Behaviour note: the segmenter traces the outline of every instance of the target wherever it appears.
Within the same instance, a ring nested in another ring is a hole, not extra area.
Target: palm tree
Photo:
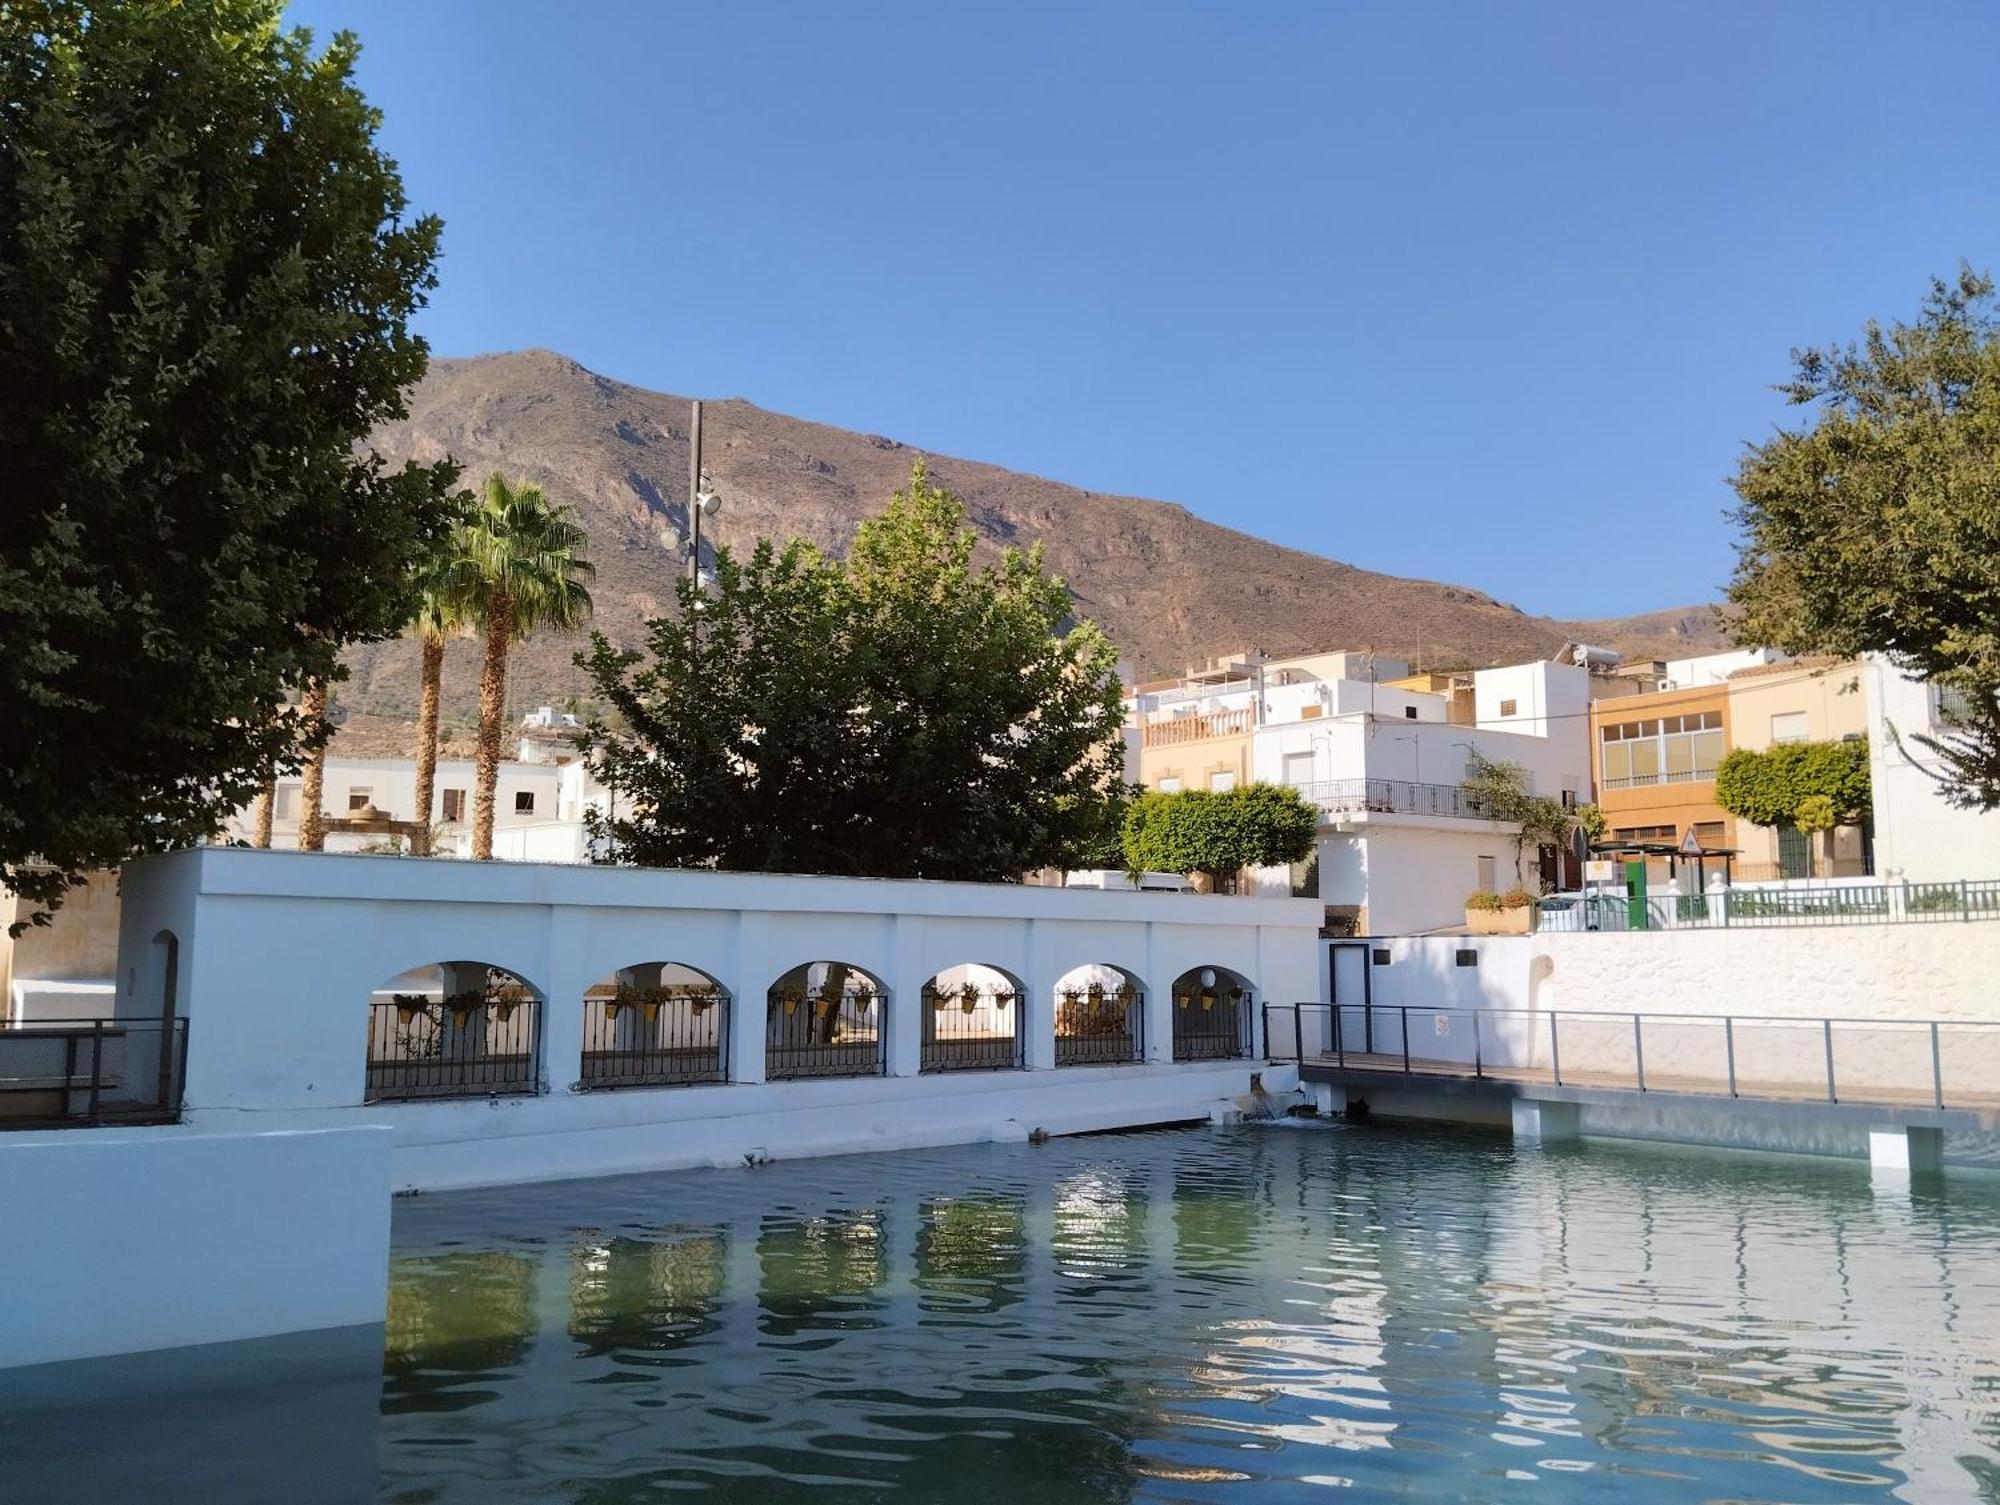
[[[466,529],[463,525],[455,527],[415,572],[418,603],[414,620],[421,651],[419,719],[414,818],[423,828],[416,838],[416,849],[428,855],[438,753],[442,668],[447,639],[468,632],[478,619],[477,604],[469,597]]]
[[[327,742],[323,739],[312,749],[303,771],[298,842],[299,850],[323,851],[325,831],[322,805]],[[329,706],[328,680],[316,677],[307,683],[301,707],[303,718],[308,727],[318,729],[325,720]]]
[[[582,556],[588,540],[569,507],[552,505],[537,485],[512,486],[495,472],[461,531],[462,552],[452,574],[472,621],[480,623],[483,640],[472,857],[482,860],[491,858],[495,795],[505,701],[507,658],[511,644],[543,628],[572,629],[590,614],[592,602],[585,582],[594,578],[594,567]]]

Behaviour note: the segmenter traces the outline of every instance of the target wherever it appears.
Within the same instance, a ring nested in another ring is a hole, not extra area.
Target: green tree
[[[845,565],[802,543],[758,543],[746,561],[718,548],[711,595],[679,582],[679,614],[649,622],[646,654],[614,651],[600,635],[580,658],[608,715],[593,721],[586,742],[599,774],[630,813],[597,825],[623,855],[644,864],[963,879],[1010,879],[1038,866],[1071,866],[1115,821],[1122,772],[1121,709],[1114,650],[1092,623],[1071,624],[1068,589],[1044,572],[1039,548],[978,566],[962,503],[929,481],[921,462],[881,516],[862,525]]]
[[[1475,749],[1469,749],[1469,770],[1462,784],[1473,805],[1489,819],[1513,826],[1517,884],[1523,881],[1525,847],[1531,839],[1537,846],[1566,847],[1574,829],[1602,828],[1602,814],[1593,806],[1569,808],[1558,798],[1529,794],[1527,771],[1516,762],[1489,759]]]
[[[465,621],[476,623],[483,643],[471,856],[478,860],[491,859],[497,778],[504,728],[507,662],[512,643],[545,629],[572,629],[587,619],[593,607],[587,584],[596,572],[582,554],[588,540],[569,507],[551,504],[540,487],[531,484],[511,485],[498,473],[492,475],[454,535],[439,583],[443,601]]]
[[[1867,326],[1859,343],[1794,351],[1795,375],[1779,389],[1793,404],[1814,409],[1810,423],[1748,448],[1735,479],[1742,536],[1730,600],[1740,610],[1733,628],[1738,640],[1801,652],[1882,653],[1893,663],[1959,695],[1948,704],[1941,735],[1911,731],[1913,739],[1937,756],[1944,796],[1966,808],[2000,807],[2000,337],[1992,279],[1963,266],[1954,281],[1934,280],[1916,323]]]
[[[1717,803],[1732,814],[1757,826],[1821,830],[1862,821],[1871,805],[1870,767],[1867,742],[1855,741],[1786,743],[1760,751],[1737,748],[1726,755],[1717,769],[1715,795]]]
[[[1291,787],[1259,783],[1224,791],[1144,792],[1132,801],[1125,815],[1122,841],[1129,870],[1203,874],[1220,889],[1244,868],[1285,865],[1305,859],[1313,850],[1319,810]]]
[[[470,497],[461,497],[465,517],[415,564],[412,575],[417,597],[413,623],[420,645],[420,674],[414,817],[425,829],[416,842],[418,851],[429,853],[439,741],[443,660],[448,639],[468,634],[479,621],[479,604],[472,594],[467,548]]]
[[[406,325],[432,285],[439,221],[410,215],[395,165],[375,147],[378,116],[351,82],[357,43],[344,33],[316,54],[307,33],[279,29],[280,0],[9,0],[0,10],[0,464],[8,494],[0,548],[0,882],[48,906],[85,870],[202,839],[328,732],[322,720],[287,702],[338,676],[342,645],[393,634],[408,617],[407,565],[443,527],[451,466],[388,468],[356,446],[377,423],[404,415],[402,392],[423,373],[427,351]]]

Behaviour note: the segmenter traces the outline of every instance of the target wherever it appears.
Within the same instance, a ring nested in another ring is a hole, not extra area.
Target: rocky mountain
[[[1172,673],[1215,652],[1254,646],[1275,654],[1324,648],[1371,648],[1432,666],[1486,665],[1544,655],[1572,636],[1639,654],[1668,656],[1702,651],[1723,641],[1705,607],[1573,624],[1530,615],[1472,588],[1374,573],[1215,525],[1172,503],[1096,493],[988,464],[925,452],[898,440],[819,425],[731,399],[704,403],[704,459],[726,503],[703,537],[740,549],[758,537],[801,535],[834,552],[844,551],[858,519],[880,509],[922,452],[934,478],[961,496],[981,537],[993,547],[1042,541],[1051,567],[1068,581],[1081,613],[1101,622],[1138,676]],[[535,351],[436,361],[410,399],[410,417],[377,433],[376,447],[390,459],[456,456],[473,484],[494,468],[538,483],[581,510],[598,570],[596,625],[621,644],[638,641],[644,621],[671,601],[674,558],[662,537],[685,525],[689,400],[611,381],[556,353]],[[401,642],[357,649],[342,699],[359,717],[394,722],[415,713],[415,645]],[[576,641],[542,637],[517,649],[510,698],[517,707],[559,701],[588,692],[570,660]],[[476,671],[470,644],[457,644],[447,660],[448,711],[460,719],[472,714]]]

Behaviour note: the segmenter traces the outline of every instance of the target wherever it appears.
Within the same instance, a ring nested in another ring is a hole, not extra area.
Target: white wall
[[[369,1127],[218,1134],[182,1126],[0,1134],[0,1199],[10,1231],[5,1258],[9,1299],[0,1329],[0,1368],[383,1321],[389,1243],[391,1130]]]
[[[2000,878],[2000,811],[1980,813],[1952,808],[1940,795],[1934,777],[1936,759],[1912,737],[1935,729],[1931,689],[1874,655],[1865,661],[1877,873],[1892,880],[1939,881]]]
[[[1398,826],[1388,816],[1351,832],[1324,831],[1319,838],[1321,902],[1332,905],[1365,905],[1367,932],[1376,935],[1405,935],[1464,924],[1464,899],[1479,888],[1480,857],[1493,857],[1497,887],[1502,891],[1516,884],[1513,836],[1488,822],[1433,822]]]
[[[186,1102],[196,1123],[236,1123],[244,1113],[356,1116],[397,1126],[397,1183],[433,1186],[705,1163],[755,1150],[775,1156],[1019,1134],[1097,1114],[1128,1123],[1200,1115],[1214,1098],[1246,1089],[1256,1057],[1212,1065],[1172,1063],[1172,984],[1183,972],[1208,965],[1246,977],[1256,999],[1314,996],[1317,902],[973,884],[896,882],[799,876],[436,862],[211,848],[142,860],[127,868],[120,1008],[138,1015],[157,1009],[159,980],[143,966],[160,929],[179,934],[190,1031]],[[368,996],[392,976],[443,960],[479,961],[514,971],[543,996],[541,1096],[364,1106]],[[677,961],[713,976],[731,996],[730,1086],[580,1091],[583,993],[616,970],[649,961]],[[791,967],[818,959],[850,962],[887,986],[888,1079],[764,1083],[765,996]],[[919,1074],[924,982],[939,972],[977,962],[1023,979],[1028,1072]],[[1147,1000],[1145,1065],[1054,1069],[1053,1003],[1056,979],[1091,962],[1120,966],[1141,980]]]
[[[322,797],[328,816],[338,819],[348,815],[350,792],[366,788],[369,801],[381,812],[397,820],[415,820],[415,767],[413,759],[328,758]],[[496,829],[551,821],[561,815],[563,778],[572,765],[536,764],[507,761],[500,764],[496,785]],[[445,790],[464,790],[464,829],[470,829],[476,766],[469,760],[443,760],[437,765],[431,821],[441,821]],[[281,808],[288,797],[290,812],[273,822],[273,846],[296,849],[302,783],[296,774],[278,781]],[[224,828],[228,838],[247,842],[255,838],[255,802],[232,815]],[[516,812],[516,796],[525,793],[534,796],[533,812]]]
[[[1589,673],[1583,667],[1540,662],[1474,671],[1475,720],[1482,728],[1550,739],[1561,745],[1574,768],[1579,758],[1587,759],[1588,735]],[[1509,714],[1502,707],[1510,701],[1515,709]]]
[[[1737,671],[1781,661],[1785,656],[1776,650],[1761,648],[1750,648],[1731,651],[1666,662],[1665,675],[1669,688],[1678,689],[1725,683]]]

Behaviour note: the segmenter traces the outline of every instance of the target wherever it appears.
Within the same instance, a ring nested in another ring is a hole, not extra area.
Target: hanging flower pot
[[[1183,1011],[1187,1010],[1190,1006],[1191,1000],[1190,996],[1186,994],[1176,995],[1175,1001],[1178,1008]]]
[[[614,1023],[619,1017],[621,1011],[625,1006],[622,1002],[614,1001],[606,1001],[605,1008],[607,1020]]]
[[[642,1007],[642,1014],[646,1023],[653,1024],[657,1022],[661,1006],[659,1000],[648,1000]]]
[[[1204,1013],[1212,1012],[1216,1001],[1214,993],[1209,992],[1202,994],[1202,1009]]]
[[[716,1003],[716,997],[713,993],[699,992],[691,995],[690,1000],[693,1012],[697,1017],[704,1013]]]

